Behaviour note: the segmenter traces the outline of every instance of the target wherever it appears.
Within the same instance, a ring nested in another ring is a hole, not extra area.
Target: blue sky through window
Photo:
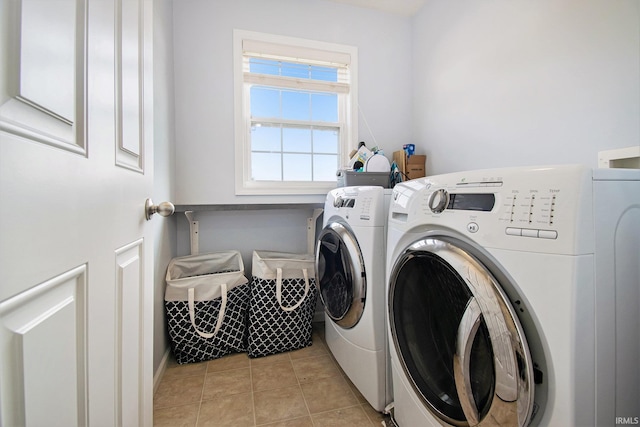
[[[312,151],[311,140],[311,129],[307,128],[283,128],[283,151],[288,152],[293,152],[308,153]]]
[[[339,142],[338,95],[333,93],[255,85],[250,87],[251,138],[252,179],[260,181],[333,181],[338,164]],[[255,73],[303,79],[337,82],[338,76],[336,68],[252,58],[250,62],[250,72]]]
[[[250,58],[249,63],[251,73],[274,75],[297,78],[336,82],[338,81],[338,69],[330,67],[295,63],[296,62],[289,62],[263,59],[259,58]]]
[[[251,103],[251,118],[256,119],[264,119],[271,118],[338,123],[338,94],[303,91],[296,91],[260,86],[253,86],[250,91]]]
[[[336,154],[338,151],[339,136],[337,130],[333,130],[313,129],[313,140],[314,152],[319,153],[332,154]]]
[[[253,86],[250,91],[251,101],[251,117],[270,118],[281,118],[280,107],[280,90],[271,88]]]
[[[317,93],[311,93],[311,104],[312,120],[317,121],[334,122],[338,122],[338,112],[337,108],[338,102],[337,94]]]
[[[282,91],[282,113],[281,117],[285,119],[294,120],[309,121],[311,114],[311,101],[310,103],[311,94],[307,92],[289,91]]]

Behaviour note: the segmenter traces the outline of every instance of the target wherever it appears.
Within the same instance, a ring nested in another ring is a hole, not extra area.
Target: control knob
[[[342,197],[338,196],[337,196],[334,201],[334,207],[338,208],[342,206],[343,205],[343,201]]]
[[[449,202],[449,196],[448,192],[444,189],[439,189],[430,194],[428,201],[428,205],[433,213],[439,213],[443,212],[446,208]]]

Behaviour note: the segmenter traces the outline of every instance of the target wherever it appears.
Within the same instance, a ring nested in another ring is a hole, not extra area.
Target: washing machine
[[[484,170],[448,174],[409,181],[395,186],[389,211],[387,265],[388,317],[395,423],[402,427],[433,426],[596,426],[637,423],[640,415],[640,224],[640,170],[592,169],[581,166],[556,166]]]
[[[386,328],[385,281],[385,255],[386,223],[391,190],[377,186],[340,187],[329,192],[326,198],[324,210],[323,228],[319,235],[316,250],[316,282],[325,312],[325,336],[326,342],[335,359],[349,378],[375,410],[382,412],[390,401],[391,387],[387,378],[390,374]]]

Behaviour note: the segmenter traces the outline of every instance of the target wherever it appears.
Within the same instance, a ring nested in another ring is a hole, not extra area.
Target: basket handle
[[[303,274],[305,282],[305,289],[304,294],[300,300],[292,307],[286,307],[282,305],[282,269],[277,267],[276,282],[276,297],[279,304],[282,310],[289,312],[294,310],[298,308],[304,301],[309,291],[310,287],[307,269],[302,269]]]
[[[202,337],[206,339],[211,338],[217,334],[220,329],[222,325],[226,308],[227,302],[227,288],[226,284],[221,284],[221,288],[222,298],[221,306],[219,311],[217,321],[215,329],[213,333],[206,333],[199,330],[196,325],[195,320],[195,307],[194,288],[188,288],[188,297],[189,315],[191,323],[196,332]]]

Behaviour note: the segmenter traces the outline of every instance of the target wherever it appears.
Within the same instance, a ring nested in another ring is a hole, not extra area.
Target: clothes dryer
[[[390,401],[391,387],[387,377],[390,373],[388,367],[388,347],[386,330],[385,287],[385,256],[386,224],[391,191],[377,186],[339,187],[328,194],[325,202],[323,228],[319,235],[316,251],[316,282],[325,310],[325,337],[327,345],[338,363],[349,378],[375,410],[382,412]]]
[[[611,425],[640,416],[640,337],[637,331],[640,320],[640,170],[594,169],[578,166],[557,166],[472,171],[429,177],[398,184],[394,189],[389,215],[387,268],[388,314],[394,401],[394,418],[400,427],[435,426],[580,426]]]

